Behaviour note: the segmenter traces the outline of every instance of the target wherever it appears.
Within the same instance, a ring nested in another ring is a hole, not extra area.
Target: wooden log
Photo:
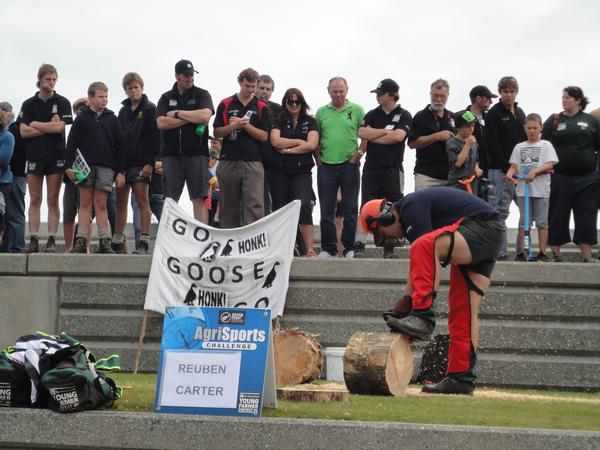
[[[394,333],[374,333],[361,332],[353,334],[348,343],[344,356],[344,377],[348,390],[353,394],[405,396],[413,371],[413,357],[408,338],[400,334]]]
[[[349,398],[349,392],[343,385],[332,383],[322,385],[306,384],[288,387],[277,388],[277,397],[280,400],[295,401],[309,401],[314,403],[339,402],[346,402]]]
[[[311,335],[295,329],[291,329],[274,333],[274,352],[276,379],[277,385],[286,384],[297,384],[309,382],[319,378],[323,367],[323,355],[321,346]]]

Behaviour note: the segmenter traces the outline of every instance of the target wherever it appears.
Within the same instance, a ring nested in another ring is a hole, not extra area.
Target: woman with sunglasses
[[[301,91],[295,88],[290,88],[285,93],[282,100],[282,113],[274,122],[270,137],[275,153],[273,160],[274,164],[267,167],[269,184],[274,211],[295,199],[301,200],[301,208],[299,220],[299,229],[305,244],[307,252],[305,256],[314,257],[313,231],[312,208],[314,204],[314,195],[312,187],[312,168],[314,164],[313,153],[319,143],[319,135],[315,119],[307,113],[309,108]]]

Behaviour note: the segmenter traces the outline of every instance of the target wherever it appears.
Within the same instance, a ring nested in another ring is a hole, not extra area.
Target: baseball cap
[[[9,102],[5,101],[1,101],[3,102],[0,102],[0,110],[4,112],[11,112],[13,111],[13,107],[12,106]]]
[[[376,89],[369,91],[372,93],[382,94],[385,93],[397,93],[399,90],[399,86],[394,80],[390,79],[383,79],[378,85]]]
[[[471,111],[467,110],[463,110],[454,114],[453,118],[455,123],[455,128],[460,128],[464,126],[477,121],[476,117]]]
[[[183,60],[178,61],[175,66],[175,73],[178,74],[191,75],[194,73],[199,73],[199,72],[195,70],[191,61],[181,59]]]
[[[488,98],[489,99],[497,98],[499,96],[497,95],[492,93],[487,86],[483,85],[477,85],[471,90],[469,95],[471,99],[474,99],[479,96]]]

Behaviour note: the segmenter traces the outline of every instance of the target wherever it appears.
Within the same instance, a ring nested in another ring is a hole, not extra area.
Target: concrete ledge
[[[8,409],[0,410],[0,421],[3,425],[3,432],[0,436],[0,448],[46,449],[59,448],[88,449],[93,448],[118,449],[192,449],[199,448],[256,449],[263,448],[308,449],[391,448],[414,449],[432,448],[441,449],[449,448],[498,450],[515,449],[567,449],[592,450],[600,447],[600,432],[588,432],[415,424],[380,422],[360,422],[263,418],[259,419],[99,411],[71,414],[60,414],[44,410]]]
[[[120,276],[129,276],[142,275],[147,277],[150,270],[151,262],[151,256],[129,255],[76,254],[47,254],[40,253],[28,255],[28,275],[47,275],[51,274],[58,275],[89,275],[91,274],[100,276],[105,275]]]
[[[27,275],[27,255],[23,254],[6,254],[0,253],[0,273],[4,275]]]

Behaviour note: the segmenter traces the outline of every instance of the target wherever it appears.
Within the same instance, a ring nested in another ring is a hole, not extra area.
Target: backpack
[[[31,396],[31,381],[24,367],[12,361],[8,355],[8,350],[0,352],[0,406],[9,407],[32,407]]]
[[[436,335],[426,346],[423,352],[419,374],[414,381],[417,384],[434,384],[440,382],[446,375],[448,360],[448,352],[450,340],[449,335]]]
[[[234,99],[234,95],[223,100],[222,102],[224,106],[222,115],[223,121],[223,126],[229,125],[229,118],[228,113],[229,107]],[[259,121],[262,119],[263,111],[266,106],[265,102],[261,100],[258,100],[258,113]]]

